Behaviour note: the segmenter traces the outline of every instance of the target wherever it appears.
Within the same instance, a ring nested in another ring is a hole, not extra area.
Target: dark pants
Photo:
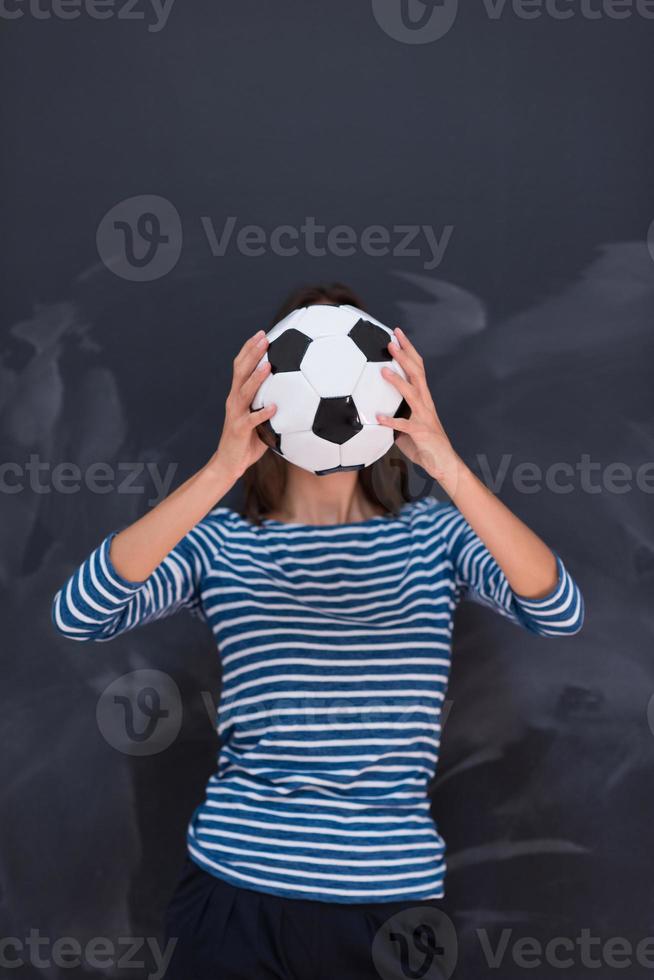
[[[189,858],[166,915],[166,939],[178,940],[164,980],[381,980],[405,980],[411,976],[426,980],[438,980],[450,972],[445,965],[450,958],[442,938],[440,914],[436,901],[346,904],[285,898],[234,886],[203,871]]]

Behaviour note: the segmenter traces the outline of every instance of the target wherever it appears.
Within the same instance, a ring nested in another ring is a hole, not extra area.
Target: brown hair
[[[266,453],[246,471],[243,478],[244,488],[244,502],[240,512],[248,520],[257,523],[279,505],[285,491],[288,463],[280,456],[271,451]],[[391,450],[373,464],[358,471],[359,485],[369,502],[390,514],[397,513],[402,504],[409,500],[407,462],[394,445]],[[350,305],[365,311],[365,307],[354,291],[342,283],[335,282],[301,287],[292,292],[283,303],[273,319],[271,327],[294,310],[317,304]]]

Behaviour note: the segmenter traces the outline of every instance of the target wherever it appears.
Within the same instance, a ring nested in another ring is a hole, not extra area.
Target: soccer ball
[[[362,469],[383,456],[392,446],[396,432],[377,423],[376,413],[408,417],[408,405],[394,386],[383,377],[381,370],[386,365],[405,378],[403,370],[388,352],[387,345],[394,336],[391,330],[354,306],[325,304],[306,307],[294,311],[275,325],[267,335],[270,343],[262,362],[271,362],[271,372],[261,385],[252,404],[253,411],[273,403],[278,407],[273,417],[256,428],[260,438],[276,453],[296,465],[319,475],[340,471]]]

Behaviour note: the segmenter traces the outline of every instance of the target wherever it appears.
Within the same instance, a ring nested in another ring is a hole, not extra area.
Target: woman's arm
[[[268,449],[255,432],[257,425],[273,416],[276,407],[272,406],[251,412],[250,407],[257,390],[270,371],[270,365],[267,361],[259,369],[255,369],[268,344],[264,331],[259,331],[243,347],[234,361],[232,386],[226,402],[225,424],[218,448],[208,463],[148,513],[113,538],[110,554],[114,568],[125,579],[138,582],[146,579],[188,532],[224,497],[247,468]]]
[[[513,592],[527,599],[537,599],[549,595],[556,587],[560,573],[555,555],[545,543],[517,517],[478,479],[454,451],[441,423],[428,387],[422,358],[401,329],[394,330],[401,346],[390,342],[389,351],[406,373],[407,381],[388,368],[383,369],[384,377],[398,389],[412,410],[409,420],[379,415],[379,422],[400,432],[397,443],[402,452],[428,472],[443,488],[500,567]]]
[[[456,477],[451,497],[453,502],[499,564],[514,592],[523,596],[536,599],[551,593],[557,583],[558,573],[556,559],[550,548],[479,480],[457,456],[456,461]]]
[[[270,369],[268,364],[261,370],[254,370],[268,342],[261,331],[246,343],[234,361],[234,379],[226,405],[225,423],[218,448],[209,462],[153,510],[121,532],[109,534],[70,577],[54,598],[52,613],[55,627],[67,637],[77,640],[108,640],[143,623],[172,614],[183,608],[200,612],[199,589],[204,572],[211,566],[212,555],[222,546],[221,514],[216,513],[203,520],[248,466],[267,450],[256,434],[255,426],[274,415],[274,406],[256,411],[249,411],[254,395]]]

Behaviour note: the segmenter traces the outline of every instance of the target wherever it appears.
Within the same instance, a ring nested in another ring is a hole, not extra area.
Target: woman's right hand
[[[264,331],[260,331],[243,346],[234,361],[233,383],[226,403],[226,418],[218,448],[208,463],[150,511],[116,535],[111,543],[110,557],[118,574],[135,583],[144,582],[178,543],[232,488],[235,482],[249,466],[263,455],[267,447],[258,437],[255,426],[273,416],[277,407],[273,405],[251,413],[250,406],[260,385],[270,373],[270,364],[265,362],[262,370],[255,370],[268,345]]]
[[[256,427],[273,416],[277,407],[273,405],[252,412],[250,407],[260,386],[270,373],[271,367],[268,361],[257,367],[269,344],[265,332],[261,329],[245,343],[234,360],[232,385],[226,401],[225,420],[218,447],[208,464],[209,469],[230,477],[234,482],[242,476],[244,472],[264,454],[268,448],[257,435]]]

